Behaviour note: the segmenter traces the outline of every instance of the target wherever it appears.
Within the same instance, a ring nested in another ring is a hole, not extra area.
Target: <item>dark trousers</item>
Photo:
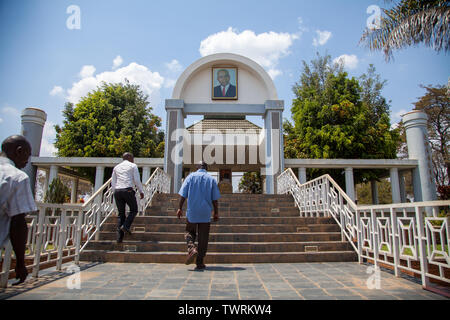
[[[12,217],[10,227],[10,239],[16,258],[16,265],[15,270],[16,274],[16,278],[26,278],[27,270],[25,264],[25,255],[28,230],[27,224],[25,218],[25,214],[20,214]]]
[[[122,232],[119,227],[123,226],[127,229],[130,229],[133,221],[138,211],[138,207],[135,192],[131,187],[126,189],[118,189],[114,191],[114,196],[118,210],[118,229],[119,233],[123,233]],[[125,215],[125,207],[127,204],[130,210],[128,216]]]
[[[203,264],[203,260],[206,254],[207,250],[209,237],[210,227],[210,223],[191,223],[187,220],[186,227],[186,232],[185,237],[189,252],[195,245],[195,241],[198,237],[198,246],[197,250],[198,252],[196,264],[198,265]]]

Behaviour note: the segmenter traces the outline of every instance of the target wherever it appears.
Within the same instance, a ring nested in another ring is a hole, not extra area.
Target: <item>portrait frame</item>
[[[213,66],[211,69],[212,81],[211,92],[211,96],[212,100],[238,100],[238,68],[233,66]],[[221,84],[219,80],[219,70],[222,81],[225,81],[223,69],[228,73],[229,83],[230,85],[227,90],[224,97],[220,88]]]

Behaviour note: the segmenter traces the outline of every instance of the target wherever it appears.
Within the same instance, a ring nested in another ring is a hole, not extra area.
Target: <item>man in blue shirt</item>
[[[186,198],[188,199],[188,203],[186,215],[187,220],[186,225],[186,232],[185,237],[188,248],[188,256],[185,264],[191,264],[196,257],[197,271],[206,268],[203,262],[207,250],[210,227],[211,213],[214,206],[214,221],[218,220],[218,200],[221,196],[215,179],[207,173],[207,164],[202,161],[197,166],[198,170],[194,173],[191,173],[185,180],[179,192],[180,197],[179,208],[176,215],[180,218],[183,214],[182,208]],[[194,243],[198,234],[198,250]]]

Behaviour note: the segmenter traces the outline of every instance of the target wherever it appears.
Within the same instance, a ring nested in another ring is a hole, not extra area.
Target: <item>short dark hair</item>
[[[197,168],[199,169],[203,169],[207,170],[208,166],[206,162],[202,161],[201,161],[197,163]]]
[[[129,152],[125,152],[122,157],[122,159],[127,160],[125,159],[134,158],[133,154]]]
[[[1,148],[2,152],[8,154],[12,152],[18,147],[26,147],[30,149],[31,151],[31,146],[27,139],[24,136],[20,135],[12,135],[8,137],[2,142]]]

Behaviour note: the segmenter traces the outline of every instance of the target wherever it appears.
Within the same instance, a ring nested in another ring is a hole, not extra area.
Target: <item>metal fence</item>
[[[28,229],[28,235],[25,255],[27,267],[32,269],[32,277],[38,277],[39,270],[56,265],[56,270],[61,270],[63,262],[73,261],[78,265],[80,254],[92,238],[98,241],[101,227],[114,211],[115,207],[111,185],[111,178],[102,187],[95,192],[85,204],[81,205],[37,203],[38,211],[27,215]],[[168,193],[170,189],[170,177],[158,167],[144,185],[144,199],[138,201],[140,214],[144,213],[156,192]],[[6,288],[10,274],[15,271],[11,268],[12,248],[9,240],[7,245],[0,249],[0,262],[2,266],[0,274],[0,287]]]
[[[360,264],[365,259],[372,262],[377,266],[381,264],[394,269],[395,275],[399,277],[399,272],[406,272],[419,274],[424,288],[429,288],[430,278],[450,284],[450,243],[449,223],[450,201],[435,201],[391,204],[387,205],[357,206],[345,193],[329,175],[325,175],[301,185],[290,167],[277,178],[277,194],[292,194],[301,217],[333,217],[341,229],[342,241],[349,241],[358,255]]]

